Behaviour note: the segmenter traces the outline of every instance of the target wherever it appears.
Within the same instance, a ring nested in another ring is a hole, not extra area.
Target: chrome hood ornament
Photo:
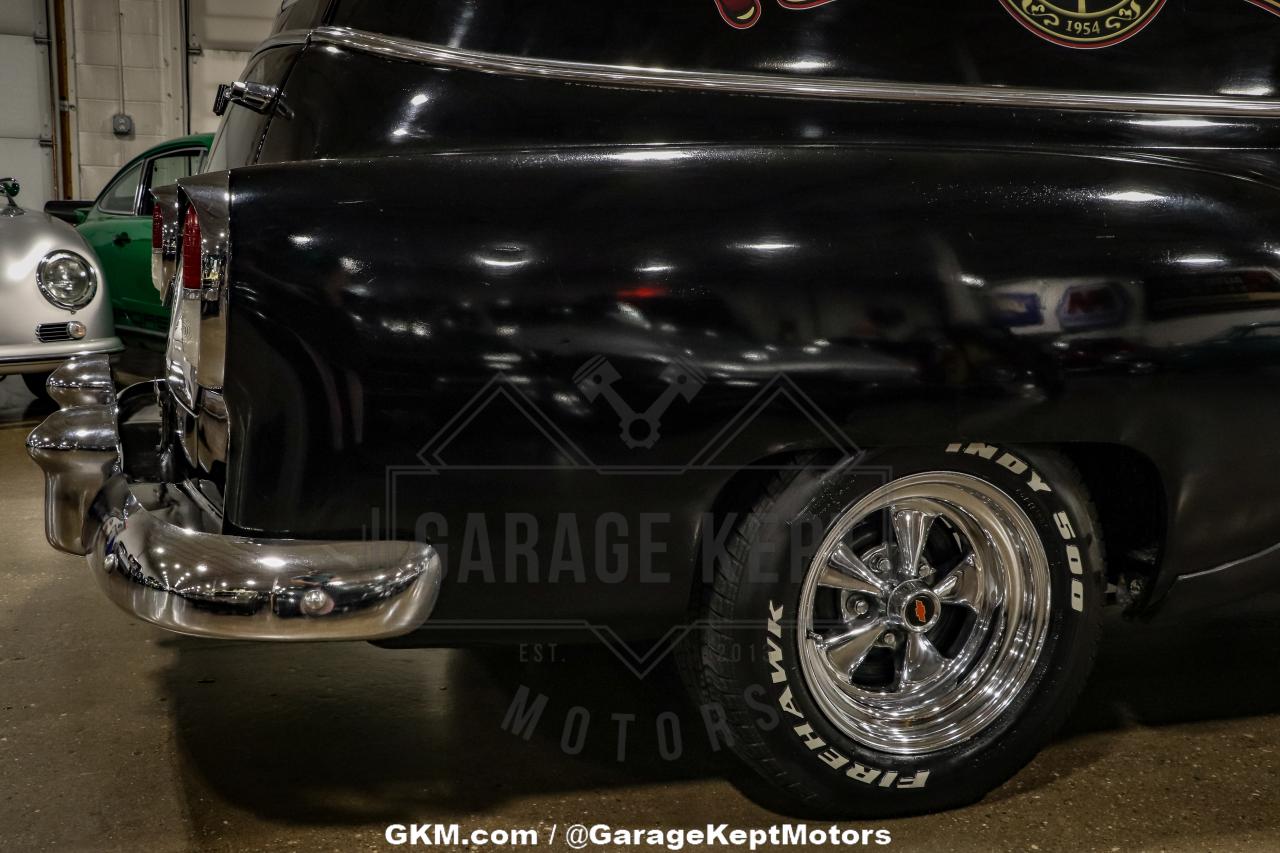
[[[0,178],[0,193],[5,197],[7,202],[4,207],[0,208],[0,216],[7,216],[11,217],[24,215],[25,211],[14,201],[20,190],[20,184],[15,178],[9,177]]]

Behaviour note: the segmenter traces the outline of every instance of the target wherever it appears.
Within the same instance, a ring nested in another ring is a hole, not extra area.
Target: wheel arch
[[[1150,596],[1160,585],[1156,581],[1162,570],[1167,545],[1168,505],[1166,486],[1155,462],[1145,454],[1127,445],[1116,443],[1067,443],[1052,447],[1067,457],[1077,469],[1096,507],[1108,561],[1108,581],[1118,585],[1120,601],[1133,609],[1144,609],[1151,601]]]
[[[1117,585],[1119,600],[1133,610],[1145,609],[1152,602],[1150,597],[1161,585],[1156,583],[1164,563],[1168,525],[1167,492],[1159,468],[1146,454],[1122,443],[1026,443],[1017,446],[1060,453],[1076,468],[1097,511],[1107,562],[1107,581]],[[779,469],[823,451],[809,448],[766,455],[733,473],[720,487],[708,510],[708,517],[717,527],[733,514],[747,512]],[[708,579],[705,570],[695,573],[690,606],[698,606]],[[867,449],[872,459],[877,451],[897,449],[895,445]],[[701,553],[704,529],[700,530],[696,553]]]

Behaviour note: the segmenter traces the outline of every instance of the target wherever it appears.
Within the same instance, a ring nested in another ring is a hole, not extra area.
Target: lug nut
[[[895,633],[891,632],[887,632],[883,637],[883,641],[886,646],[893,648],[897,646],[897,637]]]
[[[856,616],[861,617],[866,615],[869,611],[869,603],[864,599],[859,598],[848,601],[847,608]]]
[[[892,563],[888,558],[882,557],[875,562],[874,569],[879,573],[889,573],[892,569]]]

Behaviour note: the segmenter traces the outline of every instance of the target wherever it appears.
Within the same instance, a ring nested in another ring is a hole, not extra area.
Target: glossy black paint
[[[724,25],[712,0],[681,0],[664,3],[586,3],[576,0],[432,0],[413,4],[383,0],[335,0],[328,16],[332,24],[462,48],[512,55],[622,65],[828,77],[888,79],[911,83],[960,83],[1105,91],[1259,94],[1259,82],[1272,86],[1280,61],[1275,19],[1245,0],[1170,0],[1142,34],[1111,48],[1088,50],[1064,48],[1029,33],[997,0],[912,0],[908,2],[866,2],[835,0],[820,8],[797,11],[772,10],[757,28],[742,33]]]
[[[682,142],[793,143],[845,142],[863,144],[911,146],[945,140],[949,148],[1049,148],[1097,154],[1100,145],[1121,150],[1181,151],[1214,147],[1216,167],[1246,173],[1259,169],[1274,175],[1276,160],[1262,153],[1280,144],[1278,123],[1246,117],[1143,115],[895,103],[856,104],[700,93],[615,89],[438,69],[324,45],[312,45],[287,80],[289,102],[333,105],[301,112],[291,121],[276,121],[263,140],[258,162],[403,155],[478,147]]]
[[[832,423],[858,448],[962,442],[1065,445],[1086,459],[1124,459],[1156,474],[1132,482],[1150,494],[1160,571],[1144,605],[1153,607],[1174,584],[1193,607],[1246,592],[1280,572],[1280,452],[1270,437],[1280,425],[1280,340],[1268,332],[1280,319],[1280,123],[1264,119],[884,103],[866,104],[606,88],[445,70],[318,44],[270,50],[259,77],[284,83],[293,118],[226,127],[226,145],[263,165],[234,170],[227,400],[233,423],[225,509],[230,529],[279,536],[419,535],[449,545],[451,578],[436,618],[589,619],[634,635],[682,618],[700,567],[705,518],[743,469],[834,446]],[[1065,51],[1015,28],[993,36],[986,23],[1015,26],[993,0],[992,21],[968,16],[964,38],[920,37],[957,48],[911,79],[951,80],[948,63],[988,37],[997,53],[976,82],[1130,90],[1274,92],[1278,20],[1242,2],[1221,18],[1221,39],[1198,36],[1202,60],[1168,77],[1160,53],[1192,37],[1172,26],[1223,5],[1173,0],[1149,33],[1102,52]],[[489,527],[496,575],[484,577],[482,552],[464,562],[466,516],[529,513],[545,536],[572,515],[585,553],[620,540],[595,527],[603,512],[626,519],[631,572],[617,583],[548,576],[554,542],[539,542],[539,583],[518,560],[509,579],[502,545],[517,536]],[[464,46],[546,55],[587,50],[534,19],[517,42],[473,3],[436,4],[441,16],[380,17],[373,5],[339,0],[330,22],[433,37],[454,5],[474,11],[459,37]],[[584,391],[578,372],[600,356],[618,373],[617,393],[636,410],[663,395],[676,369],[697,376],[698,394],[671,403],[652,449],[627,448],[615,409]],[[781,41],[729,65],[759,70],[764,55],[788,56],[838,74],[858,72],[821,24],[845,21],[826,12],[802,19],[777,14]],[[723,447],[716,438],[782,375],[796,390]],[[661,515],[665,550],[642,578],[639,527]],[[697,45],[683,30],[670,49],[677,60]],[[873,32],[900,12],[870,12]],[[768,46],[766,23],[747,35]],[[712,46],[744,34],[714,32]]]

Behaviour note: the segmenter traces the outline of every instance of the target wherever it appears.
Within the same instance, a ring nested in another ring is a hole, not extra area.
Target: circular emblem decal
[[[1100,48],[1115,45],[1135,35],[1149,24],[1165,5],[1165,0],[1000,0],[1003,6],[1024,26],[1041,37],[1060,45],[1075,48]]]

